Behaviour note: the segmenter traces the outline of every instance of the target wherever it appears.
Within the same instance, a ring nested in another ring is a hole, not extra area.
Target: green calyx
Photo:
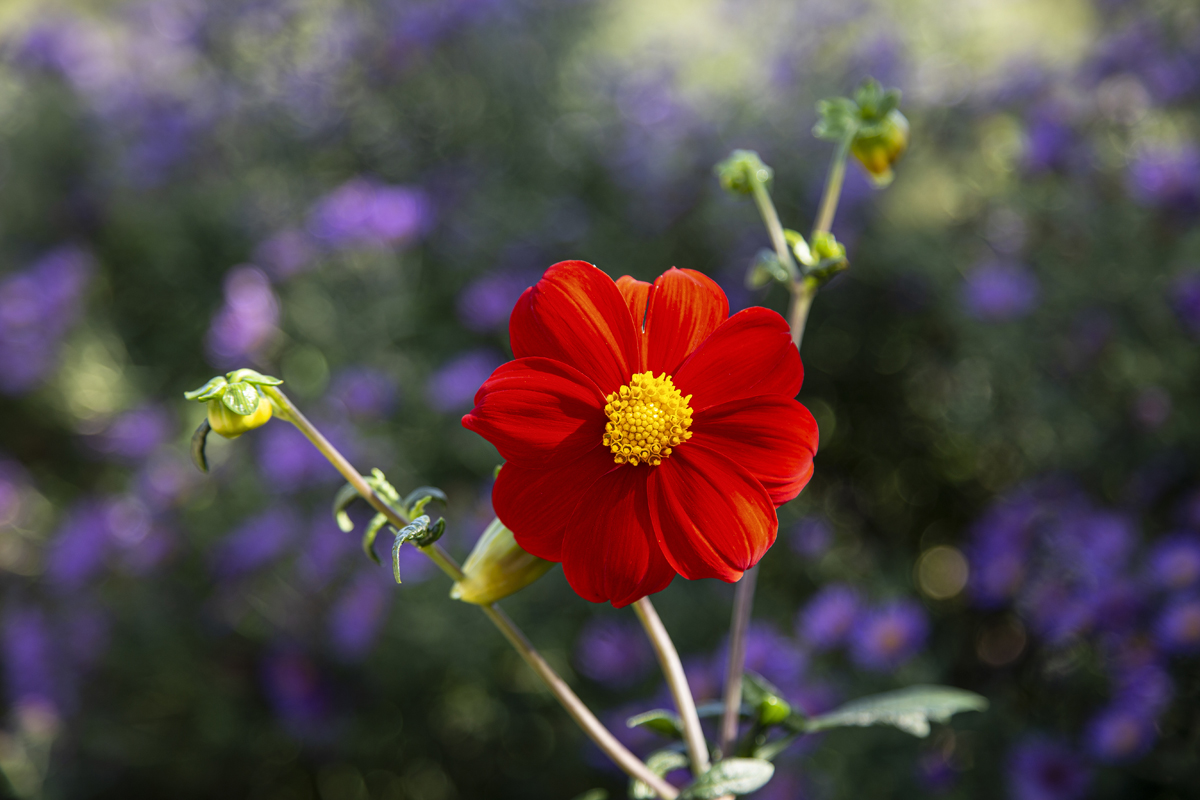
[[[900,92],[896,89],[885,89],[875,80],[868,78],[856,91],[853,98],[838,97],[820,101],[817,105],[819,119],[813,130],[814,135],[825,140],[848,142],[850,152],[865,168],[877,186],[885,186],[893,179],[892,167],[907,148],[909,133],[909,122],[899,110]]]
[[[732,152],[728,158],[717,164],[714,170],[723,189],[739,196],[752,194],[757,186],[766,186],[774,176],[771,168],[764,164],[756,151],[738,149]]]
[[[227,438],[235,438],[245,432],[261,426],[272,418],[272,404],[260,387],[281,385],[282,380],[248,369],[239,369],[222,376],[214,377],[198,389],[184,393],[185,399],[207,403],[207,421],[211,430]]]

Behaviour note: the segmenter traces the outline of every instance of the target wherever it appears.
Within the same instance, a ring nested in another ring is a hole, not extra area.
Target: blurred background
[[[912,143],[891,187],[879,192],[853,164],[834,229],[853,266],[818,296],[802,351],[808,377],[800,397],[820,422],[821,445],[811,486],[781,512],[780,540],[763,563],[748,662],[808,712],[912,682],[942,682],[979,691],[993,703],[920,741],[890,729],[834,731],[793,747],[759,798],[1179,798],[1200,796],[1200,114],[1200,9],[1191,0],[701,0],[649,3],[632,0],[106,0],[5,0],[0,11],[0,655],[4,682],[0,791],[14,798],[246,797],[261,800],[568,799],[598,786],[621,798],[626,782],[584,738],[476,609],[447,599],[448,582],[408,549],[401,587],[334,526],[329,510],[339,477],[284,423],[210,446],[211,476],[190,466],[186,445],[204,410],[181,397],[216,373],[247,365],[272,374],[362,470],[379,465],[401,491],[432,483],[449,493],[447,546],[462,558],[488,521],[495,450],[458,424],[478,385],[508,356],[507,317],[516,298],[553,261],[578,258],[647,280],[673,265],[706,271],[724,285],[733,307],[786,305],[783,291],[744,289],[746,268],[768,241],[753,204],[721,194],[711,167],[735,147],[756,149],[775,170],[774,194],[786,226],[809,229],[833,146],[811,137],[817,98],[848,93],[868,74],[903,90]],[[578,691],[641,754],[658,743],[624,728],[625,716],[670,703],[634,614],[580,601],[556,570],[504,605]],[[679,580],[655,599],[702,699],[719,696],[732,586]]]

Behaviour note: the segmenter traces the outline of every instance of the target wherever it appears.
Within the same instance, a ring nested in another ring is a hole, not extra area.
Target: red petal
[[[616,284],[629,307],[636,329],[640,332],[644,329],[647,307],[651,284],[635,279],[630,276],[626,275],[616,279]]]
[[[510,340],[515,357],[541,356],[571,364],[593,380],[602,391],[609,392],[628,382],[629,377],[641,367],[640,344],[629,308],[612,279],[595,267],[582,261],[566,261],[551,266],[537,284],[526,291],[517,303],[510,319]]]
[[[740,464],[764,486],[776,507],[798,496],[813,474],[813,460],[818,444],[817,425],[810,412],[796,400],[776,395],[765,395],[735,401],[710,408],[695,415],[692,428],[693,436],[685,446],[702,445]]]
[[[562,550],[564,573],[572,588],[582,597],[593,602],[611,601],[615,607],[621,607],[665,588],[675,576],[675,572],[662,553],[651,522],[646,491],[647,468],[625,466],[607,473],[592,484],[569,522]]]
[[[648,487],[650,512],[665,556],[678,573],[688,579],[716,577],[729,582],[739,579],[744,571],[755,565],[776,538],[778,524],[773,503],[763,486],[743,467],[702,446],[697,446],[694,440],[680,447],[658,467],[653,467]]]
[[[567,464],[529,468],[509,463],[502,467],[493,488],[492,501],[495,514],[514,534],[515,539],[523,549],[541,558],[557,562],[562,561],[562,546],[567,524],[580,501],[599,477],[617,468],[608,450],[598,447],[574,462]]]
[[[795,397],[803,381],[803,369],[798,352],[791,340],[789,325],[778,313],[764,308],[754,307],[737,313],[720,325],[692,354],[674,374],[674,383],[684,395],[692,394],[691,406],[695,413],[712,406],[743,398],[771,394]]]
[[[657,375],[663,371],[672,376],[684,359],[728,317],[728,301],[722,289],[706,275],[695,271],[672,268],[657,279],[650,297],[645,329],[647,340],[647,367]]]
[[[600,446],[606,420],[603,410],[605,399],[591,380],[569,365],[546,358],[531,357],[514,360],[497,368],[476,395],[476,407],[463,418],[463,425],[491,442],[506,461],[532,467],[545,467],[551,460],[572,461],[588,449]]]

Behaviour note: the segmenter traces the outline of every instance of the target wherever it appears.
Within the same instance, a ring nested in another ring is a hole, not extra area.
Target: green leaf
[[[693,783],[684,789],[680,796],[681,800],[714,800],[725,795],[743,795],[757,790],[767,783],[773,775],[775,767],[768,761],[752,758],[729,758],[716,763],[712,768]]]
[[[367,556],[376,564],[381,564],[380,560],[374,550],[374,543],[378,533],[387,523],[387,517],[383,514],[379,513],[374,516],[365,531],[362,540],[362,548]],[[399,584],[399,577],[397,581]]]
[[[987,699],[975,693],[951,687],[919,685],[899,690],[861,698],[850,702],[833,711],[807,720],[804,727],[808,733],[837,727],[883,725],[890,725],[918,737],[929,735],[931,722],[944,722],[957,713],[967,711],[984,711],[988,706]]]
[[[589,790],[575,797],[573,800],[608,800],[609,794],[606,789],[599,788]]]
[[[647,758],[645,763],[650,770],[661,777],[674,770],[688,766],[688,757],[677,750],[661,750],[652,754]],[[630,782],[629,796],[637,800],[651,800],[659,795],[647,784],[635,779]]]
[[[339,490],[335,496],[332,509],[335,520],[340,530],[345,533],[351,533],[354,527],[353,522],[348,515],[346,510],[352,502],[360,496],[356,488],[351,484],[347,483]]]
[[[200,471],[206,473],[209,471],[206,453],[206,443],[207,437],[211,430],[210,423],[206,417],[200,424],[194,433],[191,442],[191,456],[193,461]]]
[[[204,402],[219,395],[224,389],[228,382],[224,377],[218,376],[208,381],[205,385],[196,390],[185,392],[185,399]]]
[[[444,492],[437,487],[423,486],[412,491],[403,499],[402,504],[407,511],[406,516],[412,517],[420,515],[428,503],[436,500],[445,508],[448,504],[448,500]]]
[[[771,761],[794,743],[802,735],[798,733],[793,733],[769,742],[758,747],[753,751],[754,758]]]
[[[260,401],[260,396],[257,389],[252,385],[244,383],[234,383],[227,386],[221,397],[221,401],[228,409],[241,416],[247,416],[254,413],[257,409]]]
[[[724,710],[724,704],[718,701],[714,701],[697,706],[697,713],[700,718],[707,718],[723,716]],[[752,718],[757,714],[756,710],[742,702],[739,708],[739,716],[747,718]]]
[[[627,719],[626,724],[628,728],[642,727],[664,736],[680,739],[682,738],[682,721],[676,713],[665,709],[655,709],[634,716]]]
[[[241,382],[256,385],[274,386],[283,384],[283,380],[270,376],[263,375],[252,369],[244,368],[227,374],[227,378],[230,384]]]
[[[784,232],[786,242],[791,249],[794,256],[799,263],[809,266],[815,260],[808,244],[801,233],[790,229],[785,229]]]
[[[431,529],[430,524],[431,520],[428,516],[422,515],[396,533],[392,554],[394,576],[397,583],[401,583],[399,555],[401,546],[404,542],[410,541],[418,547],[428,546],[439,537],[444,529],[444,520],[438,520],[439,525]]]

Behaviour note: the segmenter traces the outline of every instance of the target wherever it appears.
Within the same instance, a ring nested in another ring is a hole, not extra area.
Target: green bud
[[[761,701],[759,707],[759,719],[762,724],[767,725],[782,724],[792,713],[791,705],[778,696],[770,695]]]
[[[784,232],[786,242],[791,249],[794,256],[799,263],[809,267],[816,262],[808,244],[801,233],[791,229],[785,229]]]
[[[812,250],[815,264],[828,259],[845,259],[846,253],[844,245],[840,244],[830,232],[820,232],[814,238]]]
[[[719,179],[722,188],[734,194],[747,195],[752,193],[756,184],[765,185],[773,178],[773,171],[763,163],[756,151],[738,149],[733,151],[727,159],[717,164],[714,170]]]
[[[877,186],[885,186],[893,180],[892,165],[896,163],[907,148],[909,133],[909,122],[898,109],[893,108],[876,123],[861,126],[855,135],[851,145],[851,153],[860,162],[870,175]]]
[[[513,534],[496,518],[483,533],[463,566],[464,578],[453,586],[450,596],[455,599],[481,605],[488,605],[520,590],[537,580],[553,567],[554,563],[529,554],[517,544]]]
[[[224,395],[220,398],[213,398],[207,401],[208,420],[211,430],[226,438],[233,439],[248,431],[266,424],[272,417],[272,407],[267,399],[252,389],[258,397],[257,403],[248,414],[237,413],[225,401]]]

